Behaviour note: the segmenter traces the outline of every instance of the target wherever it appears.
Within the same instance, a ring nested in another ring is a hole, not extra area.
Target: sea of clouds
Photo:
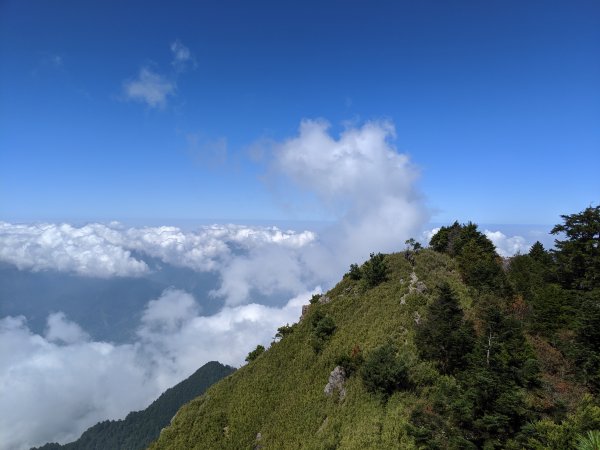
[[[266,156],[270,174],[314,196],[337,220],[319,232],[235,225],[216,225],[185,231],[177,227],[127,227],[118,223],[92,223],[79,227],[64,223],[14,224],[0,221],[0,260],[24,271],[60,271],[84,277],[142,277],[154,269],[145,261],[146,255],[177,267],[218,274],[218,281],[208,296],[225,301],[218,313],[204,316],[200,300],[182,289],[168,288],[158,298],[149,298],[130,343],[98,342],[60,310],[49,315],[44,333],[36,333],[29,329],[26,316],[12,316],[0,318],[0,441],[6,449],[23,449],[50,441],[66,442],[75,439],[88,427],[101,420],[122,418],[131,410],[142,409],[167,388],[186,377],[211,359],[238,367],[257,344],[269,345],[278,327],[298,320],[302,307],[313,294],[329,288],[345,273],[350,263],[365,261],[371,251],[392,252],[403,248],[405,239],[421,236],[426,241],[431,232],[423,231],[430,215],[415,185],[419,174],[406,155],[399,153],[393,145],[394,129],[389,122],[369,122],[359,127],[350,127],[333,137],[326,121],[303,121],[296,136],[271,144]],[[524,238],[485,230],[503,256],[526,251],[529,245]],[[273,304],[262,304],[257,300],[266,296],[280,299]]]

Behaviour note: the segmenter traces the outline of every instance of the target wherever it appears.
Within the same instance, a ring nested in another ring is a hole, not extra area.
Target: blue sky
[[[156,2],[4,1],[0,4],[0,220],[214,220],[319,220],[330,215],[316,207],[284,208],[287,198],[300,196],[291,189],[282,194],[268,182],[269,162],[251,157],[259,142],[280,141],[295,136],[302,119],[324,118],[332,124],[331,134],[375,119],[395,124],[397,151],[408,154],[421,173],[418,185],[436,222],[473,220],[480,223],[557,224],[560,214],[573,213],[598,202],[600,191],[600,4],[594,1],[324,2]],[[127,89],[143,79],[143,70],[167,91],[163,98],[148,103]],[[178,65],[172,45],[190,52]]]

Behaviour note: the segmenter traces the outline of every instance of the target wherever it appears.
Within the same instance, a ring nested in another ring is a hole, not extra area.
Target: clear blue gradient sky
[[[248,155],[253,143],[266,139],[281,140],[294,135],[302,118],[326,118],[337,134],[345,124],[384,119],[395,123],[397,151],[408,153],[421,171],[420,187],[437,222],[468,219],[483,223],[558,223],[558,215],[576,212],[600,199],[600,1],[304,1],[300,2],[228,1],[59,1],[5,0],[0,3],[0,220],[151,219],[323,219],[325,213],[309,210],[293,214],[279,207],[263,178],[266,168]],[[142,81],[161,92],[143,90]],[[176,49],[188,49],[176,60]]]

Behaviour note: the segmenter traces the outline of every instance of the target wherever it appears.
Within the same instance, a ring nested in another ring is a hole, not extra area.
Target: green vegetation
[[[322,294],[313,294],[310,300],[310,304],[314,304],[318,302],[322,298]]]
[[[370,392],[382,395],[385,400],[395,392],[409,387],[408,373],[406,363],[397,355],[398,349],[393,343],[388,342],[376,349],[368,355],[361,368],[360,375],[366,389]]]
[[[370,288],[374,287],[385,281],[387,278],[387,266],[385,262],[385,256],[380,253],[375,254],[371,252],[370,258],[364,265],[363,270],[362,268],[363,275],[367,284]]]
[[[292,333],[294,329],[294,325],[292,325],[286,324],[286,325],[279,327],[275,336],[275,339],[282,339],[286,336]]]
[[[422,249],[422,245],[417,241],[413,238],[411,238],[405,241],[405,243],[408,251],[412,251],[414,252],[418,251]]]
[[[472,223],[445,226],[431,239],[430,248],[420,248],[409,239],[406,252],[387,255],[373,253],[364,265],[352,264],[349,273],[326,295],[328,302],[312,301],[301,323],[280,328],[276,342],[260,357],[182,408],[151,449],[259,448],[354,449],[557,449],[596,448],[600,426],[600,298],[598,257],[600,218],[597,208],[589,208],[579,214],[562,216],[564,223],[551,230],[562,234],[555,250],[548,251],[536,242],[528,254],[502,260],[491,243]],[[324,388],[335,366],[342,366],[344,395],[325,395]]]
[[[351,376],[358,371],[364,362],[364,358],[361,350],[359,346],[355,345],[350,354],[344,354],[339,357],[335,360],[335,365],[343,368],[345,373],[347,377]]]
[[[482,292],[490,291],[502,295],[506,295],[508,288],[502,268],[501,260],[496,253],[493,243],[482,233],[477,229],[477,225],[470,222],[466,225],[456,222],[448,227],[443,227],[431,239],[430,246],[436,251],[445,253],[455,258],[458,263],[464,282],[472,288]]]
[[[372,288],[387,280],[388,268],[385,260],[385,256],[381,253],[370,253],[370,259],[365,262],[362,267],[360,267],[354,263],[350,265],[350,270],[345,276],[350,279],[356,281],[362,280],[367,288]]]
[[[555,241],[556,250],[557,274],[560,282],[566,287],[587,290],[600,289],[600,206],[586,208],[582,213],[561,216],[564,223],[556,225],[551,231],[552,234],[563,233],[567,239]]]
[[[586,435],[582,436],[578,439],[577,446],[577,450],[600,450],[600,431],[595,430],[593,431],[589,431]]]
[[[439,294],[429,306],[425,320],[416,330],[415,343],[420,357],[425,360],[433,361],[441,374],[453,374],[467,367],[467,357],[473,349],[475,337],[473,326],[470,322],[466,322],[461,308],[458,299],[452,291],[449,285],[445,283],[439,287]]]
[[[105,449],[138,450],[144,449],[159,436],[161,429],[168,425],[170,421],[180,407],[192,399],[200,395],[211,385],[234,372],[234,368],[210,361],[185,380],[166,391],[145,410],[129,413],[124,420],[110,421],[101,422],[86,430],[78,440],[64,445],[53,443],[47,444],[39,448],[45,450],[88,450]]]
[[[313,349],[316,353],[321,352],[326,343],[330,338],[337,328],[331,316],[325,315],[319,310],[312,316],[311,321],[312,329],[310,342]]]
[[[354,263],[350,265],[350,269],[348,273],[347,274],[348,277],[353,280],[356,281],[360,280],[362,277],[362,272],[360,268],[357,264]]]
[[[249,353],[245,359],[246,362],[251,362],[255,360],[262,354],[265,352],[265,347],[262,345],[257,345],[257,346],[254,351],[249,352]]]

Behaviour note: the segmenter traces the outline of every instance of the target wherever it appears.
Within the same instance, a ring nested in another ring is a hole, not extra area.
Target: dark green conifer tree
[[[385,399],[397,390],[408,387],[409,383],[407,367],[403,360],[397,356],[398,348],[390,342],[389,342],[376,349],[367,356],[360,370],[360,374],[364,385],[368,391],[380,395]]]
[[[567,288],[588,290],[600,288],[600,206],[586,208],[583,212],[570,215],[560,215],[564,223],[555,225],[550,233],[555,234],[564,233],[566,240],[555,239],[556,250],[554,252],[557,261],[559,281]]]
[[[516,435],[524,424],[537,417],[526,404],[525,398],[526,390],[539,384],[539,369],[533,352],[527,343],[520,323],[502,310],[500,301],[488,299],[483,316],[483,329],[471,354],[469,367],[461,376],[465,397],[471,406],[471,414],[464,417],[465,425],[473,435],[473,441],[480,447],[494,448],[495,442],[503,442]]]
[[[421,358],[434,361],[442,374],[452,374],[465,368],[467,361],[467,356],[472,350],[474,343],[474,331],[471,323],[465,321],[464,316],[457,299],[449,286],[446,282],[440,286],[438,296],[430,305],[426,316],[416,329],[415,342],[418,351]]]
[[[387,273],[388,269],[385,260],[385,256],[381,253],[371,253],[370,258],[364,265],[362,271],[364,277],[369,287],[374,287],[381,283],[387,279]]]

